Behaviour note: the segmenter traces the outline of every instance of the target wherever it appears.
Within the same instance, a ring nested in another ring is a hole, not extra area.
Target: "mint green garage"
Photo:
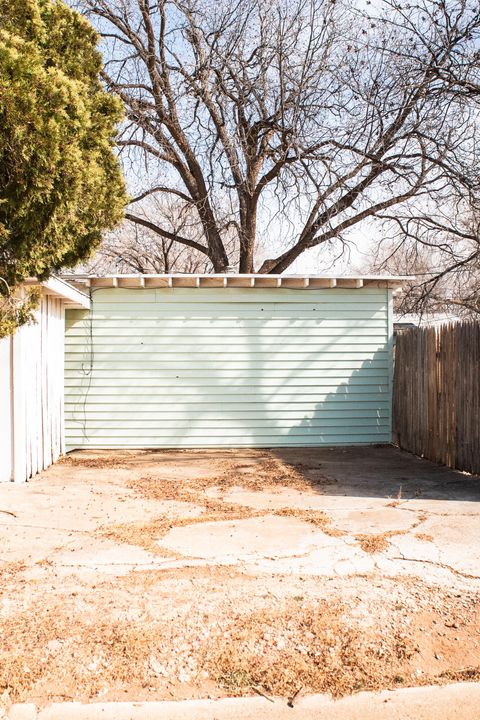
[[[121,448],[321,446],[391,442],[392,288],[399,286],[399,278],[338,278],[283,276],[193,275],[101,277],[70,276],[69,281],[91,293],[91,310],[68,310],[66,325],[65,423],[67,448]]]

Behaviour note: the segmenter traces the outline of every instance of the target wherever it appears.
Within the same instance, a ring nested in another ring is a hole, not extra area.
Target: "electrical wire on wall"
[[[81,364],[81,371],[84,377],[88,378],[86,389],[83,395],[82,410],[82,433],[85,440],[87,440],[87,429],[86,404],[91,387],[94,363],[95,355],[94,348],[93,321],[94,323],[93,302],[93,296],[96,290],[89,289],[90,307],[87,318],[84,319],[88,324],[87,334],[88,340],[88,361]]]

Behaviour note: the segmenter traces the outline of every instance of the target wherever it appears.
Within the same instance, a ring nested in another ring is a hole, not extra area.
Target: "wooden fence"
[[[464,322],[433,327],[412,329],[399,334],[396,339],[393,402],[393,412],[394,434],[400,447],[416,454],[451,467],[480,474],[480,322]]]

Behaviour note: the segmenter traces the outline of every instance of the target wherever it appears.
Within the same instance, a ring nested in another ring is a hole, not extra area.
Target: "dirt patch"
[[[31,696],[31,692],[35,689],[35,693],[51,693],[51,688],[56,688],[52,695],[57,698],[91,698],[96,696],[106,687],[120,687],[125,684],[148,683],[147,661],[153,648],[160,645],[166,629],[145,623],[119,622],[115,623],[93,622],[87,623],[80,621],[62,607],[43,608],[39,613],[27,612],[17,615],[13,620],[4,622],[2,628],[2,648],[0,652],[0,690],[14,702]]]
[[[229,628],[216,638],[204,660],[205,666],[213,678],[230,693],[239,695],[258,686],[275,695],[291,696],[301,689],[310,692],[326,692],[335,697],[358,691],[393,685],[405,660],[411,658],[415,651],[414,642],[396,630],[379,638],[353,625],[344,605],[323,602],[309,607],[292,604],[279,613],[260,612],[234,618]]]
[[[26,569],[26,563],[19,561],[13,561],[5,563],[0,566],[0,586],[6,585],[9,581],[13,580]]]
[[[300,594],[287,599],[272,595],[244,597],[242,603],[227,601],[218,583],[237,582],[239,587],[248,580],[223,569],[218,573],[213,570],[190,573],[199,594],[193,611],[187,604],[175,623],[167,613],[145,614],[139,618],[114,618],[111,611],[112,595],[98,589],[95,607],[80,603],[76,593],[56,605],[49,598],[22,612],[2,618],[2,643],[0,651],[0,693],[12,701],[70,699],[88,700],[118,698],[188,697],[194,695],[247,695],[259,691],[288,697],[299,691],[328,693],[336,697],[361,690],[439,682],[456,679],[470,680],[479,678],[480,667],[472,662],[480,625],[478,600],[448,596],[418,584],[390,592],[385,588],[367,601],[359,597],[347,603],[337,597],[313,601]],[[165,609],[186,600],[185,594],[176,596],[165,590]],[[204,609],[205,598],[214,591],[210,613]],[[137,587],[137,596],[146,590],[143,583]],[[149,591],[158,593],[162,585],[156,584]],[[162,584],[162,576],[157,572],[153,576]],[[252,601],[264,606],[250,609]]]

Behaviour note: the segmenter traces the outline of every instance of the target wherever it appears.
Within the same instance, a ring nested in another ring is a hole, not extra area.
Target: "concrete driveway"
[[[479,678],[480,479],[439,467],[390,447],[336,449],[98,452],[74,453],[24,486],[2,485],[0,508],[1,617],[4,643],[0,653],[0,691],[6,704],[14,700],[44,704],[53,700],[151,700],[260,694],[293,695],[297,692],[325,692],[338,696],[358,691]]]

